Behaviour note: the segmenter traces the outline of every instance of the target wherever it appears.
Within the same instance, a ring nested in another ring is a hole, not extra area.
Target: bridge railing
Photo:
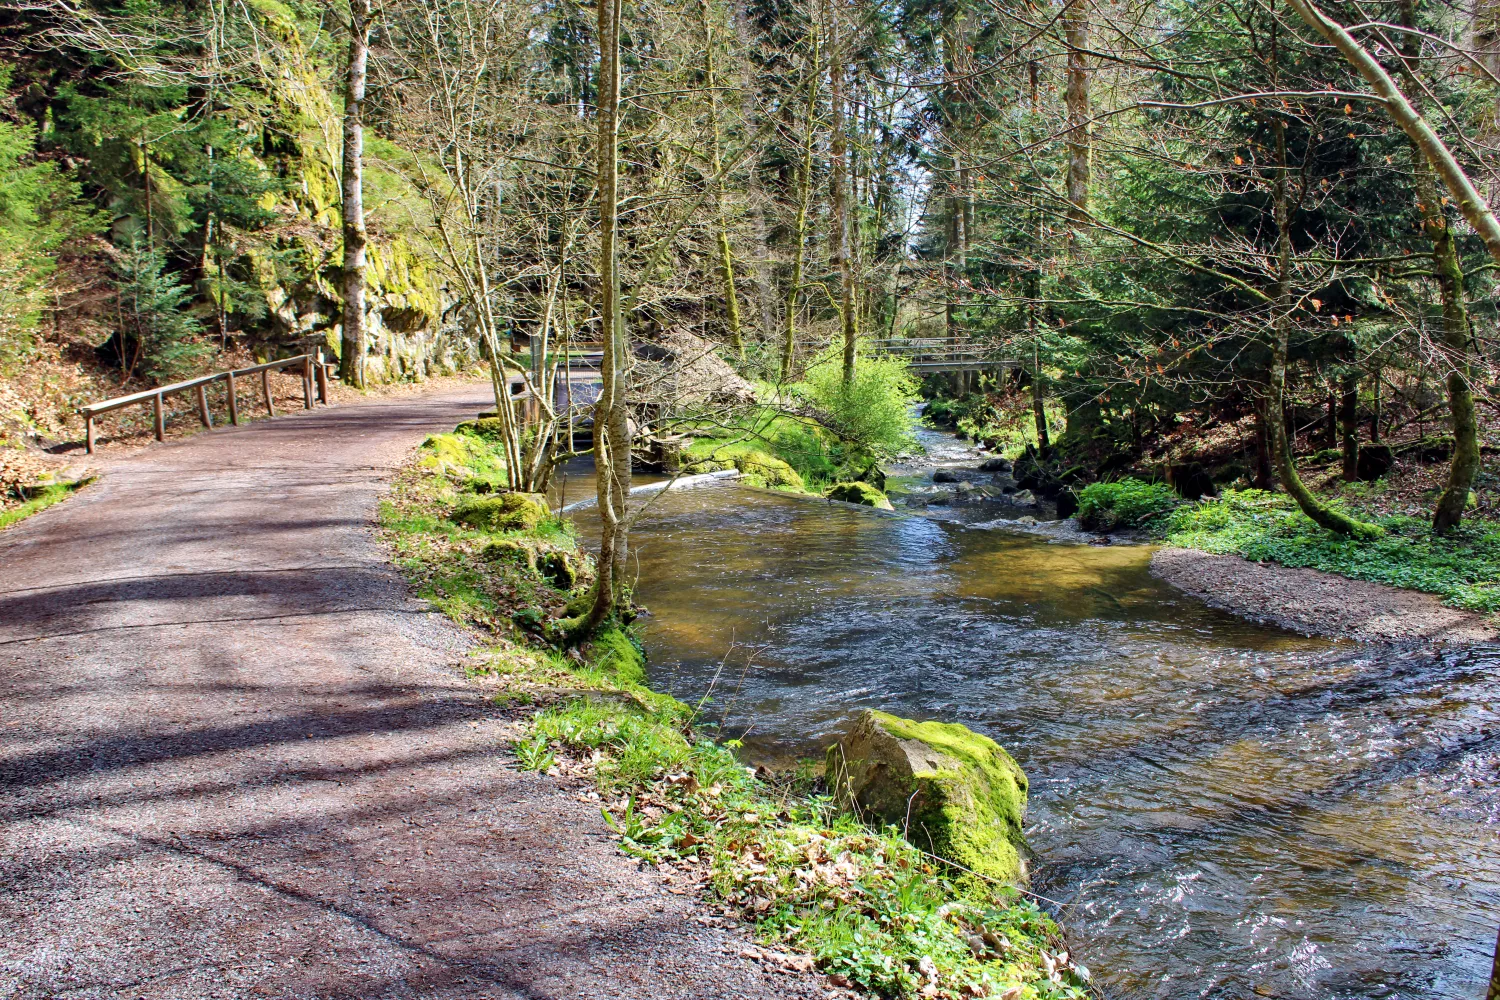
[[[874,355],[907,357],[914,369],[929,371],[958,370],[975,370],[1014,366],[1017,362],[1001,349],[989,344],[982,344],[966,338],[932,337],[928,338],[877,338],[868,342],[868,347]]]
[[[204,427],[212,427],[212,419],[206,395],[206,387],[216,382],[227,382],[228,413],[231,424],[238,425],[237,379],[259,374],[263,396],[268,415],[275,416],[275,408],[270,389],[269,373],[291,369],[301,374],[305,409],[314,408],[314,384],[318,401],[327,404],[328,369],[336,366],[322,362],[321,355],[303,354],[250,367],[220,372],[82,406],[76,411],[85,417],[87,454],[93,454],[95,439],[94,419],[99,415],[135,404],[149,403],[153,405],[155,438],[159,441],[164,439],[164,398],[170,395],[191,391],[196,391],[198,414]]]

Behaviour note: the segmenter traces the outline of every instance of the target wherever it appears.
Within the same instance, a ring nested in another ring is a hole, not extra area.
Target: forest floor
[[[102,480],[71,500],[0,534],[0,869],[7,892],[0,894],[0,961],[13,996],[550,997],[799,997],[823,994],[813,976],[761,964],[743,935],[705,920],[696,900],[618,852],[597,807],[578,787],[515,769],[516,708],[498,704],[462,675],[473,637],[414,598],[371,528],[379,495],[412,446],[486,406],[489,386],[475,383],[291,415],[100,460]]]

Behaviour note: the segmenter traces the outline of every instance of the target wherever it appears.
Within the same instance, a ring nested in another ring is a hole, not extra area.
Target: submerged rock
[[[888,510],[892,510],[893,506],[885,494],[871,484],[864,482],[855,481],[835,484],[824,495],[830,499]]]
[[[909,841],[984,877],[1011,884],[1025,881],[1023,822],[1027,795],[1027,778],[1009,754],[992,740],[955,723],[917,722],[867,710],[861,712],[851,732],[827,751],[827,778],[839,806],[866,819],[901,827]]]
[[[946,469],[937,469],[932,475],[932,481],[936,483],[955,483],[959,481],[957,475],[951,471]]]
[[[1037,502],[1031,490],[1023,489],[1008,496],[1009,501],[1018,505],[1034,506]]]
[[[978,470],[984,472],[1009,472],[1012,468],[1012,463],[1004,458],[998,457],[987,460],[978,466]]]

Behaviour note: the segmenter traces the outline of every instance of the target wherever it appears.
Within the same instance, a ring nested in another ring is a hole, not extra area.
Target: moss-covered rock
[[[883,492],[870,483],[854,481],[835,484],[824,495],[830,499],[888,510],[894,509],[891,502]]]
[[[419,461],[420,466],[433,469],[445,475],[471,476],[475,470],[483,467],[488,462],[488,450],[482,442],[468,435],[453,433],[431,434],[422,445],[423,454]]]
[[[516,492],[486,495],[469,495],[461,499],[450,516],[453,521],[471,527],[487,530],[512,530],[533,528],[550,516],[550,510],[543,495]]]
[[[752,450],[736,456],[732,460],[735,468],[746,477],[755,477],[769,488],[801,491],[806,488],[802,477],[787,462],[759,450]]]
[[[1027,796],[1027,778],[1009,754],[992,740],[955,723],[917,722],[867,710],[861,712],[851,732],[827,752],[827,777],[837,803],[865,818],[902,827],[909,841],[986,878],[1014,884],[1025,880],[1023,821]]]

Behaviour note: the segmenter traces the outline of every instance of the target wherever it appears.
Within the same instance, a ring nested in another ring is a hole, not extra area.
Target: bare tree
[[[349,385],[364,389],[366,347],[365,324],[365,280],[367,239],[363,198],[363,106],[366,88],[371,9],[369,0],[350,0],[349,53],[345,79],[342,164],[341,169],[343,253],[343,307],[340,364],[340,378]]]

